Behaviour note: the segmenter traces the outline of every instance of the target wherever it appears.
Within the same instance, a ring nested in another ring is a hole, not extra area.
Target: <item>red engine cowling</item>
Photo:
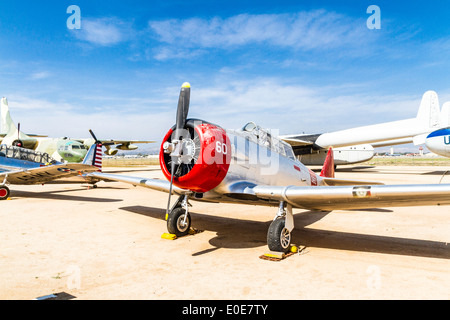
[[[229,138],[224,129],[216,125],[202,121],[196,120],[187,120],[186,129],[182,139],[183,156],[181,158],[181,163],[176,162],[175,166],[173,182],[175,186],[193,191],[199,193],[207,192],[220,184],[225,177],[229,168],[231,157],[231,146]],[[163,140],[161,145],[159,158],[162,171],[166,178],[170,181],[171,177],[171,165],[172,157],[164,149],[164,142],[172,142],[172,134],[176,127],[172,127],[166,135]]]

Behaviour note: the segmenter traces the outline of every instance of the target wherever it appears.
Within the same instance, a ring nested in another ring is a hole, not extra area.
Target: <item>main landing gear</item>
[[[289,204],[285,205],[284,201],[281,200],[277,214],[269,227],[267,235],[267,242],[269,250],[273,251],[286,253],[291,249],[290,247],[292,238],[291,233],[294,228],[294,222],[292,210],[292,206]],[[189,234],[191,223],[191,218],[188,209],[190,205],[188,202],[188,195],[181,195],[171,209],[169,213],[166,217],[167,223],[167,228],[169,233],[181,237]]]
[[[279,207],[278,212],[273,221],[270,225],[268,230],[267,237],[267,243],[270,251],[284,252],[284,253],[289,251],[291,242],[291,233],[294,228],[294,223],[292,211],[292,206],[288,204],[285,209],[284,201],[281,201]]]
[[[167,222],[167,227],[170,234],[174,234],[178,237],[184,236],[188,234],[190,229],[191,223],[191,219],[190,215],[188,211],[188,207],[191,206],[188,202],[188,195],[181,195],[170,211],[166,218]]]
[[[9,199],[8,198],[10,194],[10,192],[9,188],[3,185],[4,186],[0,186],[0,201],[3,200]]]

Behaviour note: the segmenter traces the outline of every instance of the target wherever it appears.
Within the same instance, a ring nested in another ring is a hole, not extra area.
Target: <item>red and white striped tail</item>
[[[102,171],[102,144],[100,143],[98,143],[95,151],[93,164],[94,166],[99,168],[99,171]]]

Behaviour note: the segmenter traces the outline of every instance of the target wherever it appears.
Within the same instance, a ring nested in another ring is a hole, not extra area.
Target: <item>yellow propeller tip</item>
[[[188,82],[184,82],[182,86],[182,88],[190,88],[190,83]]]

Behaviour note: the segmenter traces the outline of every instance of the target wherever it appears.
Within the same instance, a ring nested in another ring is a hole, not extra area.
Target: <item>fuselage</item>
[[[433,132],[429,134],[426,140],[426,145],[429,150],[436,154],[447,157],[450,157],[450,128],[445,128]]]
[[[23,169],[29,169],[41,167],[47,165],[51,163],[53,164],[58,163],[47,154],[28,149],[16,147],[1,145],[0,148],[0,172],[5,172],[18,170]]]
[[[241,130],[228,130],[226,131],[231,143],[231,159],[229,168],[227,174],[220,184],[210,191],[204,194],[205,199],[215,199],[220,198],[221,202],[228,197],[232,202],[236,202],[236,198],[233,194],[241,193],[242,188],[258,185],[287,186],[286,185],[306,186],[317,185],[321,178],[298,161],[295,156],[290,145],[275,137],[271,136],[269,132],[255,125],[254,129],[250,130],[251,122]],[[245,201],[249,201],[248,197]]]
[[[314,186],[321,185],[322,178],[306,167],[296,159],[291,146],[277,137],[272,136],[270,131],[261,128],[252,122],[249,123],[239,130],[225,130],[213,124],[197,121],[187,122],[194,130],[190,131],[192,137],[185,137],[181,140],[183,152],[181,158],[186,160],[185,169],[176,167],[175,171],[174,186],[195,191],[193,199],[208,201],[233,202],[252,201],[252,195],[242,195],[246,187],[253,187],[257,185],[286,186],[292,185],[299,186]],[[170,170],[171,157],[162,144],[160,156],[161,167],[167,179],[171,179]],[[209,187],[199,189],[199,181],[205,185],[201,178],[208,177]],[[176,139],[171,137],[173,128],[166,136],[163,142]],[[260,204],[260,199],[254,199]]]

